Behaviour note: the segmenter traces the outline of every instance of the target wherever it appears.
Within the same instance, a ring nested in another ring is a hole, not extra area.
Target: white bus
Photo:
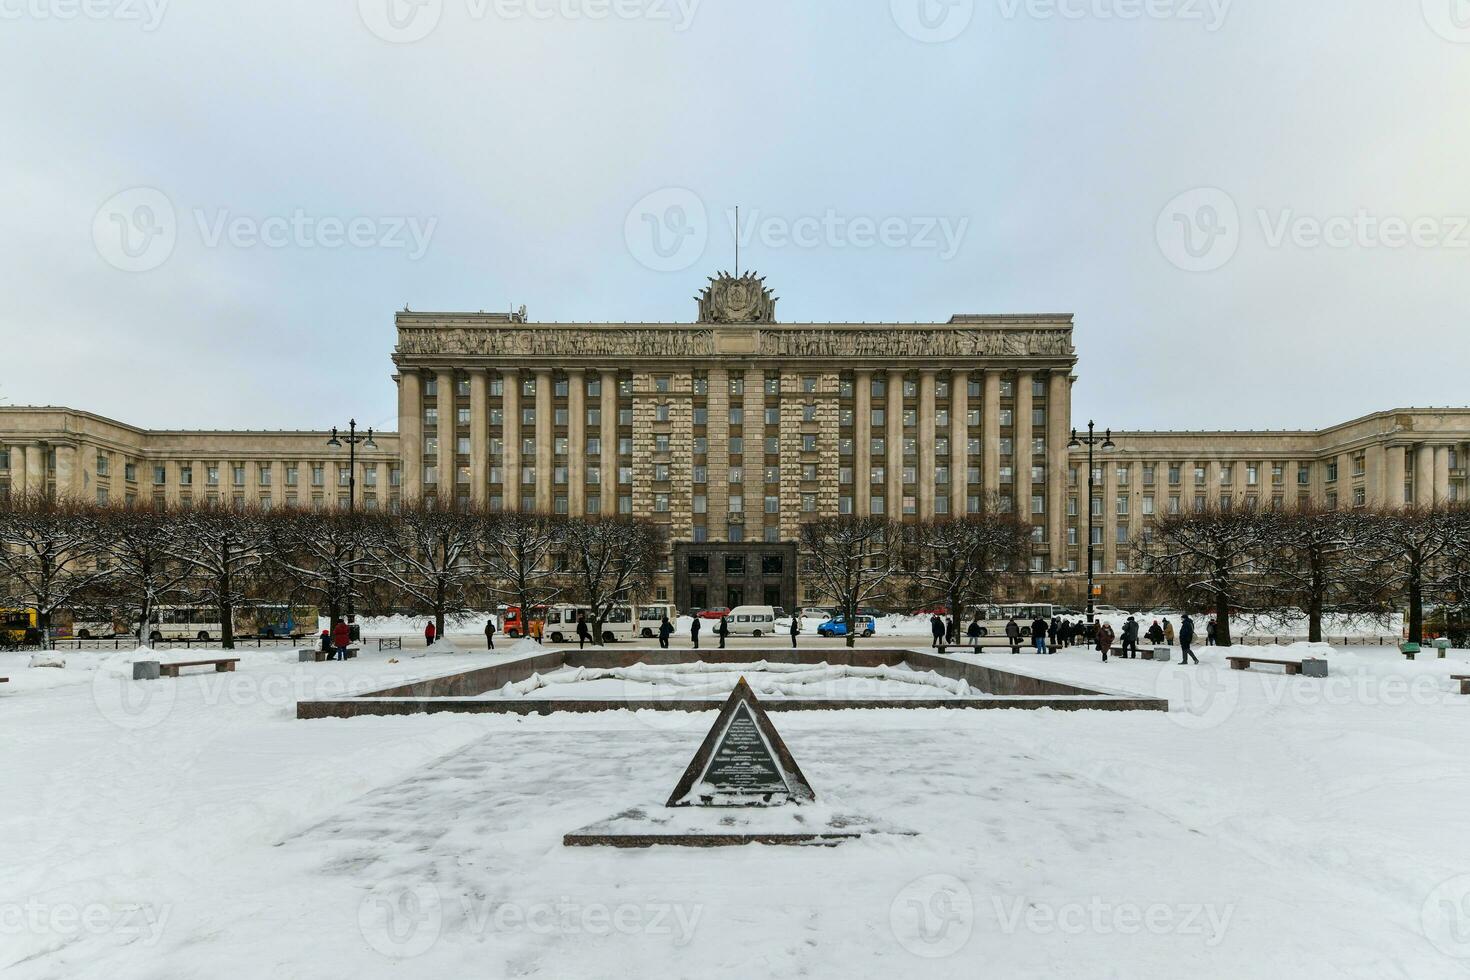
[[[961,637],[965,636],[972,618],[979,615],[981,636],[1005,636],[1007,624],[1011,618],[1015,619],[1023,636],[1030,637],[1032,623],[1035,619],[1040,618],[1049,622],[1054,615],[1054,605],[1045,603],[1020,603],[1016,604],[984,605],[971,608],[971,616],[958,624]]]
[[[585,616],[590,632],[592,619],[587,607],[559,604],[547,607],[544,623],[544,638],[556,643],[577,641],[577,620],[579,615]],[[613,642],[632,638],[637,634],[633,607],[625,605],[613,606],[602,626],[604,642]]]
[[[672,624],[676,624],[678,613],[672,603],[654,603],[637,607],[637,632],[640,637],[647,638],[653,638],[657,636],[663,618],[666,614]]]
[[[208,641],[219,638],[224,635],[218,607],[165,605],[157,607],[153,610],[149,627],[149,636],[152,641],[171,639],[193,639]]]

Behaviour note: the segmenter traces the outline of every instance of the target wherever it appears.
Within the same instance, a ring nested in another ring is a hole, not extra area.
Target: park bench
[[[231,672],[235,670],[235,664],[239,662],[239,658],[219,658],[193,661],[170,663],[160,663],[159,668],[161,676],[178,677],[181,668],[188,667],[212,665],[216,672]]]
[[[1229,656],[1228,659],[1231,670],[1246,670],[1252,663],[1275,664],[1282,665],[1285,669],[1287,675],[1302,674],[1302,662],[1296,661],[1257,657],[1235,656]]]
[[[1452,675],[1451,679],[1460,683],[1460,693],[1463,695],[1470,695],[1470,675]]]
[[[336,651],[327,651],[315,646],[315,648],[300,649],[300,660],[305,661],[309,658],[315,662],[324,662],[335,658],[330,655]],[[345,649],[344,659],[352,659],[357,657],[360,648],[356,646],[350,646]]]

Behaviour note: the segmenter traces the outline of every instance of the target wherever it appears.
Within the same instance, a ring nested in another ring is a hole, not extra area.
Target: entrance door
[[[743,588],[733,587],[727,588],[727,607],[734,608],[744,604],[744,592]]]

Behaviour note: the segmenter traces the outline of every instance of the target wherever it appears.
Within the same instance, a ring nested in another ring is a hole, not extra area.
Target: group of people
[[[1130,615],[1122,626],[1121,632],[1115,632],[1109,623],[1099,623],[1094,643],[1105,663],[1115,642],[1119,642],[1119,652],[1125,656],[1137,656],[1140,636],[1140,625],[1137,619]],[[1182,664],[1199,664],[1198,657],[1192,652],[1192,644],[1195,637],[1195,624],[1187,612],[1182,618],[1178,634]],[[1160,621],[1156,619],[1142,635],[1151,643],[1173,646],[1176,638],[1173,625],[1167,617]],[[1212,618],[1208,624],[1208,634],[1207,645],[1214,645],[1215,622]]]

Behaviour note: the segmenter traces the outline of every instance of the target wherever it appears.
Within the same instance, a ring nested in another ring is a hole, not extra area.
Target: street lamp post
[[[373,430],[370,426],[364,434],[358,434],[356,427],[355,417],[349,421],[348,431],[347,435],[340,435],[337,427],[333,427],[327,445],[339,449],[344,443],[349,447],[348,496],[348,511],[350,516],[355,515],[355,493],[356,477],[355,466],[357,445],[361,444],[367,449],[376,449],[377,445],[373,439]],[[346,612],[350,619],[354,614],[354,592],[350,580],[348,584],[347,605]]]
[[[1093,524],[1095,485],[1094,447],[1098,446],[1105,451],[1116,447],[1110,436],[1110,429],[1105,430],[1104,440],[1095,439],[1095,422],[1089,420],[1087,438],[1079,439],[1076,428],[1072,429],[1068,449],[1076,449],[1086,444],[1088,450],[1087,463],[1087,549],[1086,572],[1087,590],[1086,603],[1086,634],[1090,639],[1095,635],[1094,556],[1094,541]]]

